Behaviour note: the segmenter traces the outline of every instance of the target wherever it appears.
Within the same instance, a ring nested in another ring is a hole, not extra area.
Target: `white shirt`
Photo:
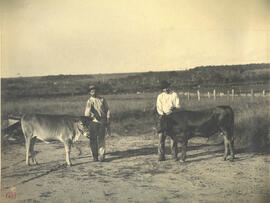
[[[164,115],[162,114],[170,115],[168,114],[172,113],[172,108],[180,108],[179,98],[176,92],[172,91],[170,93],[164,92],[158,95],[156,105],[157,111],[159,115]]]

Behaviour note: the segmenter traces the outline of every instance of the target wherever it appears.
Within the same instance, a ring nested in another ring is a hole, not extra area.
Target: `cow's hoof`
[[[165,161],[165,157],[161,157],[157,160],[160,161]]]
[[[99,160],[100,162],[104,162],[105,160],[105,158],[100,158]]]
[[[105,156],[103,155],[102,155],[98,157],[98,159],[101,163],[102,162],[105,160]]]
[[[232,162],[234,161],[235,157],[233,156],[231,156],[228,160]]]
[[[174,162],[175,161],[179,161],[179,158],[177,157],[173,157]]]

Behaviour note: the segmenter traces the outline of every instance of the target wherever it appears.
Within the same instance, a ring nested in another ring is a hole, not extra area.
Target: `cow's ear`
[[[83,128],[83,123],[80,119],[79,121],[76,121],[75,124],[76,127],[80,132]]]
[[[82,116],[80,120],[83,125],[85,125],[87,122],[87,118],[89,117]]]

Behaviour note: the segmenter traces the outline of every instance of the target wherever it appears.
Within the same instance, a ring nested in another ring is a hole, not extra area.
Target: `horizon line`
[[[24,76],[2,77],[1,75],[1,79],[7,79],[26,78],[42,77],[55,76],[73,76],[92,75],[112,75],[131,74],[135,74],[151,72],[162,72],[181,71],[186,71],[191,70],[197,68],[210,67],[229,66],[237,66],[252,65],[256,65],[254,64],[261,65],[270,65],[270,62],[262,62],[258,63],[251,63],[235,64],[231,64],[213,65],[200,65],[190,68],[186,68],[182,70],[176,69],[171,69],[159,71],[149,71],[131,72],[125,72],[105,73],[101,73],[79,74],[63,74],[59,73],[59,74],[46,75],[42,75]]]

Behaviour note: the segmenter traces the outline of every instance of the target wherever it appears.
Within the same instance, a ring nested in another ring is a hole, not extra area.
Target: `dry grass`
[[[199,103],[196,97],[191,97],[188,102],[187,97],[180,96],[182,108],[193,110],[197,110],[222,105],[230,105],[233,109],[235,113],[235,136],[236,146],[256,148],[267,147],[270,142],[269,123],[270,119],[269,110],[269,97],[254,97],[253,99],[250,97],[235,97],[234,99],[225,97],[217,97],[216,101],[203,97]],[[112,114],[112,131],[118,134],[127,136],[132,135],[139,135],[151,132],[154,125],[152,110],[154,109],[156,98],[159,93],[146,93],[144,94],[132,94],[110,95],[105,96],[109,104]],[[35,113],[58,114],[83,115],[88,95],[83,96],[66,97],[44,98],[28,98],[15,100],[4,103],[2,103],[2,115],[6,115],[10,114],[19,115],[31,112]]]

